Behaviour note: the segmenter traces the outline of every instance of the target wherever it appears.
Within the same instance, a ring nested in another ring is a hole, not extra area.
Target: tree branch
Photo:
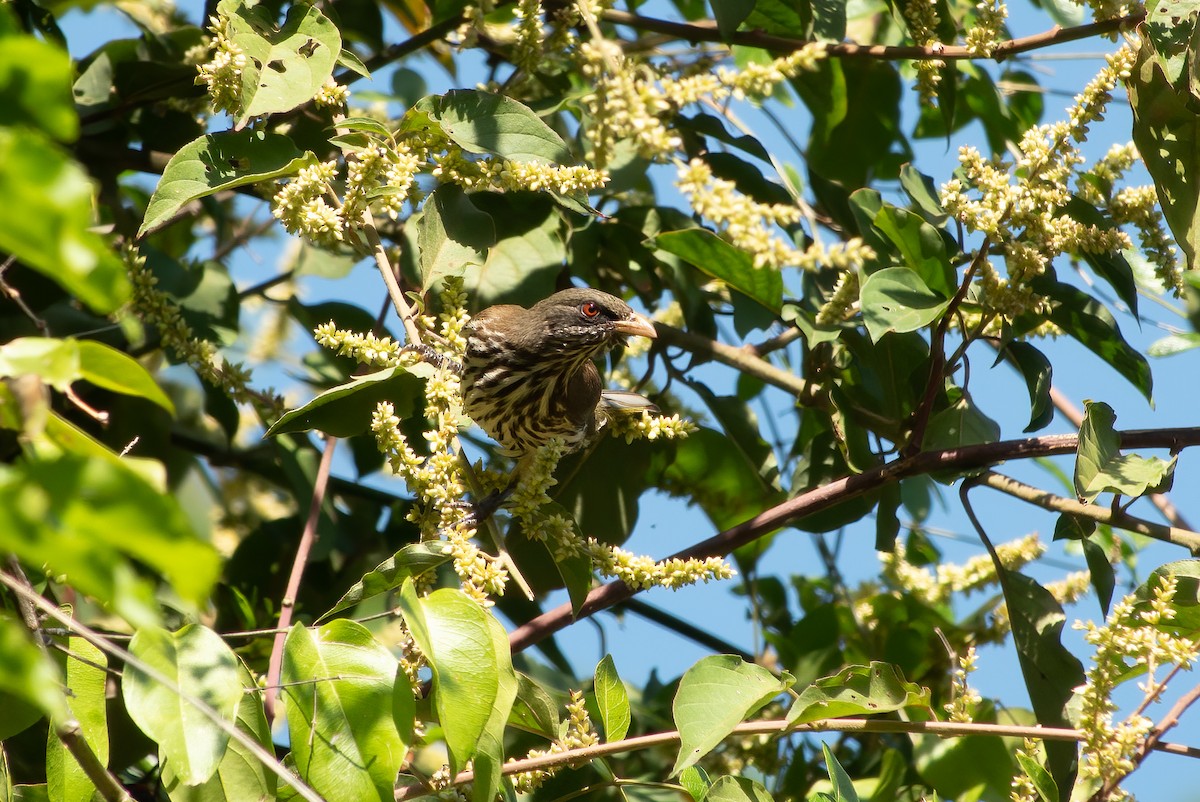
[[[672,556],[681,559],[723,556],[797,519],[826,509],[901,479],[932,472],[984,467],[1005,460],[1073,454],[1079,441],[1077,434],[1064,434],[1005,441],[916,454],[910,457],[903,457],[859,474],[851,475],[803,493]],[[575,616],[569,603],[546,612],[514,630],[509,636],[512,652],[519,652],[569,625],[577,619],[610,607],[634,596],[637,592],[618,580],[594,589]],[[1119,434],[1123,448],[1169,448],[1173,450],[1200,444],[1200,427],[1150,430],[1131,430]]]
[[[666,34],[692,43],[708,42],[755,47],[777,52],[792,52],[810,44],[810,40],[774,35],[756,31],[737,31],[726,37],[720,33],[714,21],[709,20],[684,23],[647,17],[612,9],[601,14],[602,20],[636,29]],[[1131,28],[1146,18],[1142,13],[1066,28],[1058,26],[1043,32],[1002,42],[994,49],[991,59],[998,62],[1020,53]],[[964,47],[956,45],[910,46],[886,45],[860,45],[852,43],[826,43],[826,54],[831,57],[888,60],[966,60],[983,58]]]
[[[1186,548],[1195,556],[1200,555],[1200,533],[1148,521],[1108,508],[1093,504],[1085,504],[1073,499],[1065,498],[998,473],[987,471],[979,478],[979,483],[1050,511],[1070,514],[1078,517],[1085,518]]]
[[[658,340],[664,344],[678,347],[695,355],[712,359],[795,395],[800,402],[812,405],[814,397],[810,383],[790,372],[777,367],[746,348],[736,347],[661,323],[654,322]]]

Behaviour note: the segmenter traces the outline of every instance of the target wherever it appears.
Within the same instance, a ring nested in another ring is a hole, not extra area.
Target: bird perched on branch
[[[467,331],[467,348],[462,373],[464,411],[511,456],[526,456],[554,438],[561,438],[570,450],[578,450],[594,436],[607,416],[617,410],[655,409],[647,399],[634,393],[602,390],[600,375],[592,359],[633,335],[655,338],[655,327],[616,296],[588,288],[574,288],[555,293],[528,309],[514,305],[493,305],[472,318]]]

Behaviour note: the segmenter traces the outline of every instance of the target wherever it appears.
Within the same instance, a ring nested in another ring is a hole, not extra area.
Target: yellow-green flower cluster
[[[815,321],[817,325],[830,325],[838,323],[846,319],[852,315],[859,299],[860,282],[858,272],[854,270],[846,270],[840,274],[836,287],[831,297],[821,308],[816,316]]]
[[[415,353],[403,351],[403,346],[389,337],[378,337],[372,332],[361,334],[352,331],[336,329],[335,322],[331,321],[314,328],[315,341],[322,346],[336,351],[339,356],[348,356],[365,365],[388,367],[416,362],[418,358]]]
[[[925,604],[945,604],[954,592],[970,592],[997,582],[995,567],[989,555],[983,554],[972,558],[962,565],[948,563],[937,565],[935,572],[926,567],[913,565],[905,559],[905,547],[897,542],[892,553],[878,553],[883,565],[883,573],[895,587],[922,600]],[[1014,541],[996,546],[996,551],[1002,565],[1008,570],[1015,570],[1041,556],[1046,547],[1035,533]]]
[[[826,55],[825,44],[820,42],[809,42],[794,52],[766,63],[750,62],[740,69],[719,68],[716,76],[727,92],[716,91],[709,93],[714,101],[721,102],[729,92],[739,100],[747,97],[762,98],[770,96],[778,85],[795,76],[801,71],[814,69],[818,61]]]
[[[517,162],[500,158],[468,159],[457,147],[452,147],[444,154],[435,157],[436,166],[432,175],[440,181],[454,183],[470,191],[487,190],[501,192],[531,191],[536,192],[553,192],[561,194],[587,193],[605,186],[609,180],[608,172],[580,165],[554,165],[530,162]]]
[[[1035,310],[1036,298],[1020,290],[1045,271],[1052,260],[1061,253],[1108,253],[1130,246],[1129,237],[1119,230],[1085,225],[1058,211],[1072,197],[1067,182],[1082,158],[1075,143],[1084,141],[1090,122],[1101,118],[1114,86],[1129,73],[1135,55],[1127,45],[1108,57],[1108,63],[1077,98],[1065,121],[1030,128],[1021,139],[1015,170],[1001,161],[985,159],[975,148],[963,147],[958,154],[964,179],[953,179],[942,186],[941,201],[946,210],[971,230],[983,233],[1004,252],[1008,278],[1002,278],[991,268],[981,271],[982,302],[986,311],[1006,315]],[[971,199],[970,191],[978,192],[979,200]],[[1032,305],[1021,309],[1022,301]]]
[[[653,160],[664,160],[683,146],[681,138],[669,129],[663,118],[673,111],[673,104],[660,87],[655,84],[653,74],[647,69],[627,64],[619,43],[606,40],[593,40],[580,44],[578,49],[581,73],[594,89],[581,101],[588,114],[585,135],[591,146],[586,158],[601,168],[606,167],[619,141],[630,139],[641,157]]]
[[[965,39],[965,47],[975,56],[990,58],[999,42],[1003,25],[1007,18],[1007,5],[999,0],[981,0],[976,6],[975,22],[969,27]]]
[[[540,0],[519,0],[514,7],[514,23],[516,38],[513,48],[513,63],[524,70],[533,72],[542,58],[544,33],[541,20],[542,8]]]
[[[594,567],[602,576],[620,579],[633,589],[640,590],[662,587],[674,590],[697,583],[732,578],[734,570],[720,557],[684,559],[671,558],[663,561],[656,561],[649,557],[635,554],[619,547],[599,542],[589,537],[586,541],[586,553],[590,557]]]
[[[1042,798],[1038,792],[1033,780],[1024,771],[1018,771],[1013,777],[1010,790],[1010,802],[1042,802]],[[1030,738],[1026,738],[1022,747],[1018,749],[1016,755],[1026,757],[1041,762],[1038,756],[1038,747],[1037,742]]]
[[[759,203],[739,193],[734,182],[715,177],[710,166],[701,159],[693,159],[688,164],[679,166],[676,186],[689,199],[696,213],[712,221],[731,243],[750,254],[756,267],[780,268],[790,266],[810,271],[826,267],[845,269],[859,266],[874,254],[858,237],[827,247],[815,242],[804,250],[797,249],[774,234],[772,228],[798,223],[800,219],[800,211],[795,205]]]
[[[969,646],[965,655],[957,660],[957,665],[951,675],[951,702],[946,704],[944,708],[949,715],[949,720],[955,722],[971,722],[976,708],[983,700],[977,690],[969,685],[968,676],[976,669],[977,654],[974,646]]]
[[[236,114],[242,107],[242,73],[247,64],[247,57],[232,39],[229,19],[222,14],[210,18],[209,30],[214,34],[209,46],[212,56],[206,63],[199,65],[196,83],[206,85],[213,110]]]
[[[1092,8],[1094,20],[1099,21],[1129,16],[1134,14],[1143,13],[1146,5],[1142,2],[1126,0],[1087,0],[1087,5]],[[1108,34],[1110,38],[1115,37],[1116,33]]]
[[[471,539],[475,533],[475,529],[468,529],[458,526],[449,530],[447,537],[453,562],[453,568],[460,579],[463,592],[484,608],[494,606],[493,596],[503,596],[508,579],[508,573],[498,559],[480,550]]]
[[[914,42],[919,46],[936,48],[940,46],[936,31],[939,21],[934,0],[908,0],[903,9],[903,14]],[[939,59],[924,59],[914,62],[917,78],[916,86],[922,105],[933,105],[941,79],[940,70],[945,67],[945,62]]]
[[[623,436],[628,444],[637,439],[655,440],[660,439],[668,440],[684,438],[698,428],[691,420],[682,419],[678,413],[668,416],[658,415],[644,410],[638,415],[611,413],[606,416],[606,423],[614,436]]]
[[[519,481],[505,506],[522,524],[527,534],[537,532],[536,518],[540,509],[551,500],[546,492],[558,482],[552,475],[566,450],[565,442],[560,438],[553,438],[541,447],[528,459],[522,461]],[[544,534],[537,538],[544,539]]]
[[[526,757],[530,758],[562,753],[570,750],[584,748],[598,744],[600,740],[591,722],[586,707],[585,696],[579,691],[572,689],[570,701],[567,705],[568,718],[566,731],[562,738],[554,742],[548,750],[531,750]],[[521,794],[528,794],[535,790],[558,772],[556,767],[513,774],[514,789]]]
[[[300,235],[317,244],[330,245],[344,241],[344,219],[340,209],[330,204],[329,199],[334,197],[331,184],[337,173],[337,161],[327,161],[302,168],[297,176],[278,191],[272,200],[272,213],[284,226],[289,233]]]
[[[1125,187],[1113,197],[1108,208],[1118,224],[1132,224],[1137,231],[1142,250],[1155,268],[1155,274],[1167,289],[1177,296],[1183,294],[1184,280],[1177,259],[1173,241],[1164,228],[1162,215],[1158,208],[1158,197],[1154,186]]]
[[[123,256],[133,289],[131,304],[134,312],[144,324],[157,330],[163,347],[173,353],[176,359],[188,365],[207,383],[222,390],[237,403],[255,404],[266,416],[274,418],[283,412],[283,401],[272,390],[258,391],[251,389],[251,373],[243,364],[229,362],[220,356],[216,345],[209,341],[195,336],[193,331],[183,318],[180,307],[165,293],[157,288],[158,280],[146,267],[144,258],[134,248],[126,248]]]
[[[1080,771],[1083,776],[1096,778],[1105,783],[1115,783],[1135,768],[1133,759],[1153,725],[1149,718],[1136,713],[1118,724],[1113,721],[1118,706],[1111,700],[1114,689],[1135,667],[1145,667],[1146,680],[1138,686],[1152,699],[1162,690],[1155,678],[1157,668],[1169,665],[1189,668],[1197,656],[1197,643],[1189,638],[1174,635],[1164,628],[1173,618],[1172,604],[1177,588],[1176,577],[1169,575],[1160,579],[1147,609],[1137,609],[1135,596],[1127,596],[1113,608],[1104,625],[1098,626],[1091,622],[1075,626],[1085,631],[1085,639],[1096,649],[1081,697],[1080,719],[1077,726],[1083,731]]]
[[[345,109],[350,93],[349,87],[338,83],[330,76],[313,97],[314,104],[319,108],[326,108]]]
[[[341,216],[351,226],[360,225],[364,209],[373,203],[393,219],[397,219],[405,201],[414,195],[414,177],[425,164],[423,151],[402,141],[382,143],[377,142],[356,152],[353,159],[347,159],[347,177]]]

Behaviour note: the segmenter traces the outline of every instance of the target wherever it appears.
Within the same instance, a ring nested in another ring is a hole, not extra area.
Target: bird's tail
[[[635,414],[645,411],[655,413],[659,412],[659,408],[646,397],[634,392],[614,390],[602,390],[599,409],[604,415],[627,414]]]

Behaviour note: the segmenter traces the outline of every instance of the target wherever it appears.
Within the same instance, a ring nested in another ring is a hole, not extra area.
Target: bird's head
[[[589,288],[573,288],[558,292],[539,302],[528,311],[529,318],[537,322],[542,334],[559,349],[576,353],[585,352],[592,356],[619,343],[624,345],[627,337],[637,335],[653,338],[657,335],[651,322],[631,309],[628,304],[613,295]]]

